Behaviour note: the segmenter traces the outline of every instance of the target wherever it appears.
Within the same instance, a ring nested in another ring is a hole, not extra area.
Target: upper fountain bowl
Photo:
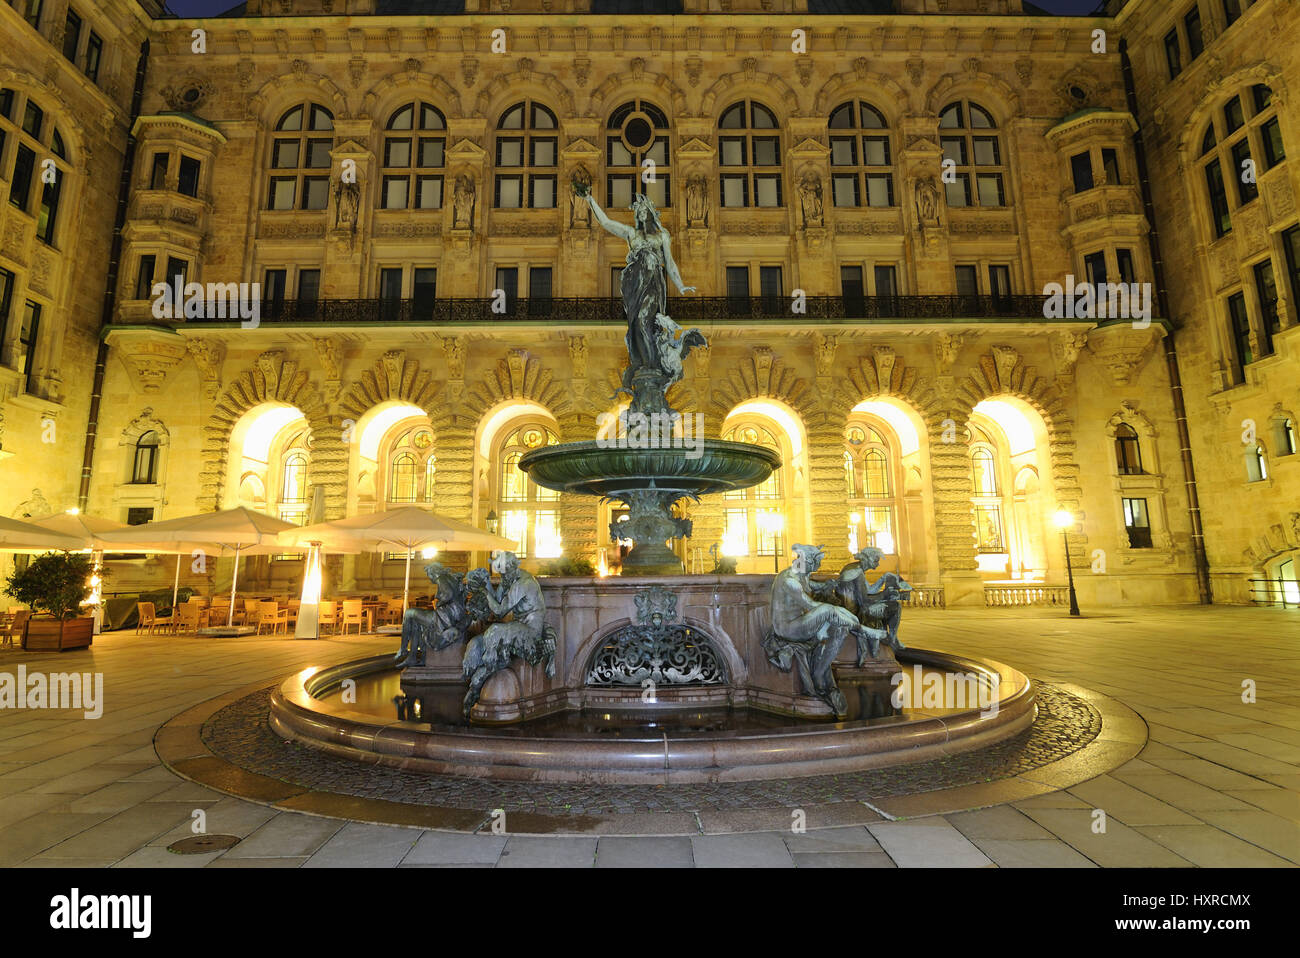
[[[719,440],[702,440],[696,458],[690,458],[697,450],[685,448],[621,448],[591,440],[543,447],[528,451],[518,464],[536,483],[551,490],[617,498],[628,492],[653,490],[678,492],[682,495],[698,496],[747,488],[763,482],[782,464],[778,452],[757,446]]]

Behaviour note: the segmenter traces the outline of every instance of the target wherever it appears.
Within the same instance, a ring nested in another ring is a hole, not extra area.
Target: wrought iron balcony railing
[[[780,322],[822,320],[833,322],[885,320],[1044,319],[1043,296],[996,296],[903,295],[865,297],[809,296],[802,302],[803,310],[796,313],[791,297],[677,297],[670,300],[669,313],[680,325],[732,321]],[[463,324],[501,322],[553,322],[559,324],[620,324],[624,322],[622,299],[613,297],[536,298],[506,300],[503,312],[498,300],[488,298],[374,299],[299,301],[262,301],[260,315],[261,323],[340,325]],[[209,302],[203,317],[186,319],[187,323],[238,323],[233,307]]]

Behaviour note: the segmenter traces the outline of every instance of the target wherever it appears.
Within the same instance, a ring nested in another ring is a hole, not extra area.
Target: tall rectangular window
[[[898,295],[896,268],[892,265],[876,265],[873,269],[873,274],[876,296],[892,298]]]
[[[1170,31],[1164,38],[1164,43],[1169,76],[1171,80],[1177,77],[1182,72],[1181,52],[1176,28]]]
[[[93,82],[97,82],[102,58],[103,40],[97,34],[92,31],[88,39],[84,70],[87,77]]]
[[[1121,185],[1121,180],[1117,150],[1110,148],[1103,148],[1101,152],[1103,169],[1107,186]]]
[[[170,284],[184,286],[187,280],[188,270],[188,262],[183,259],[173,257],[169,257],[167,264],[167,271],[165,275],[166,281]]]
[[[1260,126],[1260,137],[1263,145],[1266,169],[1271,169],[1285,159],[1286,155],[1280,131],[1279,121],[1277,117],[1273,117]]]
[[[727,266],[726,271],[726,295],[731,298],[740,299],[749,299],[749,268],[745,266]]]
[[[75,63],[83,24],[79,14],[78,16],[70,7],[67,12],[65,33],[63,40],[63,55],[70,61]]]
[[[7,338],[9,320],[16,277],[14,273],[0,268],[0,343],[4,342]]]
[[[182,194],[192,197],[197,197],[201,165],[199,160],[181,154],[178,175],[178,191]]]
[[[989,291],[994,300],[995,306],[1003,311],[1009,307],[1011,294],[1010,273],[1009,265],[990,265],[988,269]]]
[[[1248,138],[1243,138],[1231,148],[1234,178],[1236,182],[1240,205],[1244,205],[1254,200],[1258,195],[1258,187],[1254,176],[1247,177],[1244,172],[1251,160],[1250,146]]]
[[[319,300],[321,271],[317,269],[300,269],[298,273],[298,286],[296,299],[300,310],[305,310],[309,313],[314,310]]]
[[[403,270],[399,268],[385,268],[380,270],[380,298],[388,301],[399,301],[402,297]]]
[[[156,257],[152,255],[144,255],[140,257],[134,298],[138,300],[146,300],[152,298],[153,279],[156,268]]]
[[[42,188],[41,199],[37,217],[36,232],[37,238],[48,245],[54,245],[56,224],[63,177],[62,171],[59,171],[53,182],[44,184]]]
[[[956,289],[957,295],[965,297],[974,297],[979,295],[977,267],[972,265],[957,265],[955,269],[956,275]]]
[[[759,272],[760,288],[760,295],[765,299],[765,309],[772,308],[781,309],[783,305],[780,301],[783,296],[783,283],[782,268],[778,266],[760,266]]]
[[[30,204],[31,186],[36,163],[35,153],[25,145],[20,143],[15,152],[15,162],[11,179],[9,201],[11,205],[27,213]]]
[[[1226,235],[1232,228],[1225,186],[1223,179],[1220,161],[1216,159],[1206,166],[1205,171],[1212,217],[1212,225],[1216,238]]]
[[[169,154],[162,152],[158,152],[153,155],[150,176],[149,189],[154,190],[162,190],[166,188],[167,173],[169,166]]]
[[[1234,23],[1241,17],[1242,9],[1241,0],[1223,0],[1223,7],[1225,19],[1225,26],[1230,26]]]
[[[1152,548],[1151,530],[1146,499],[1124,498],[1123,503],[1124,519],[1130,548]]]
[[[1072,156],[1070,160],[1075,193],[1091,190],[1094,186],[1093,172],[1090,152],[1085,152]]]
[[[553,272],[551,267],[529,267],[529,303],[528,310],[530,315],[549,315],[552,308],[552,282]]]
[[[1193,5],[1192,9],[1184,16],[1184,22],[1189,48],[1189,59],[1195,59],[1204,50],[1204,41],[1201,18],[1198,5]]]
[[[843,308],[846,317],[861,317],[865,311],[865,292],[863,270],[861,266],[841,266],[840,271]]]
[[[35,362],[36,346],[42,309],[40,305],[31,301],[27,301],[25,307],[14,365],[23,376],[25,391],[29,394],[35,394]]]
[[[1273,333],[1280,331],[1280,318],[1278,312],[1278,295],[1272,261],[1266,260],[1255,266],[1253,270],[1257,294],[1259,299],[1262,330],[1266,355],[1274,352],[1272,339]]]
[[[420,319],[431,319],[436,297],[436,288],[437,270],[433,268],[416,268],[413,272],[413,288],[412,295],[415,318]]]
[[[1250,329],[1244,294],[1239,292],[1229,297],[1228,301],[1229,323],[1229,331],[1233,342],[1235,366],[1235,383],[1244,382],[1244,367],[1254,361],[1250,340]]]
[[[1137,283],[1136,276],[1135,263],[1132,251],[1125,248],[1120,248],[1116,250],[1117,265],[1121,282],[1127,284]]]
[[[1107,270],[1104,252],[1100,251],[1085,256],[1084,260],[1087,283],[1094,285],[1107,283]]]
[[[505,296],[507,309],[512,310],[516,301],[518,293],[518,267],[498,267],[495,272],[496,283],[495,288],[502,291]]]
[[[1291,228],[1282,234],[1282,245],[1286,259],[1288,279],[1291,292],[1292,310],[1300,309],[1300,225]]]
[[[287,277],[287,269],[269,269],[265,271],[262,293],[263,301],[275,308],[283,304],[286,297]]]

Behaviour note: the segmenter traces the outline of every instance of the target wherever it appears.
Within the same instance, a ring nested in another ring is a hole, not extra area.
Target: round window
[[[642,149],[649,145],[653,137],[653,129],[649,121],[644,116],[633,116],[624,127],[624,137],[629,146],[638,150]]]

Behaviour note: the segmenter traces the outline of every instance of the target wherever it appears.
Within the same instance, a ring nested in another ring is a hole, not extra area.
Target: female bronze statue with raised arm
[[[621,274],[622,297],[628,326],[626,341],[630,363],[623,376],[622,388],[636,399],[641,397],[635,387],[638,373],[648,369],[658,378],[664,371],[660,351],[661,332],[658,317],[667,313],[667,294],[669,280],[683,294],[695,291],[695,287],[686,287],[671,253],[671,236],[663,226],[653,203],[646,195],[638,194],[631,205],[635,225],[629,226],[610,219],[585,184],[575,181],[573,191],[586,196],[597,221],[605,230],[629,243],[626,264]],[[687,344],[681,355],[689,351],[689,345],[703,345],[703,337],[699,335],[699,342]]]

